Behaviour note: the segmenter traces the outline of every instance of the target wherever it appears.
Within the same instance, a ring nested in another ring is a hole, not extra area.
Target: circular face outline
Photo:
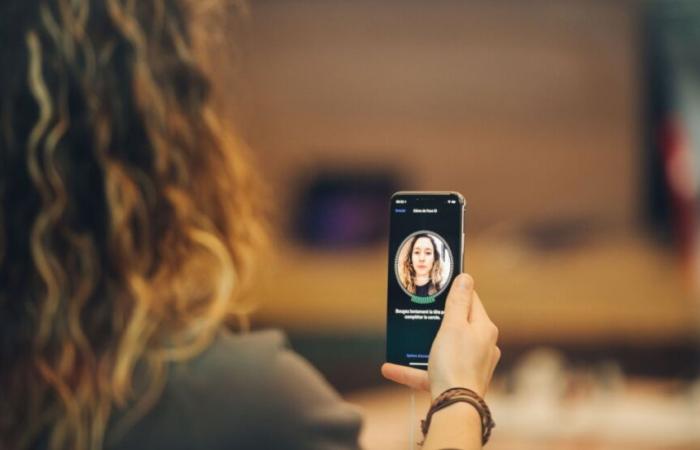
[[[454,271],[454,256],[446,240],[439,234],[433,231],[424,229],[416,231],[408,235],[399,245],[394,258],[394,271],[396,280],[401,289],[410,297],[416,297],[416,294],[409,291],[404,287],[399,274],[399,261],[402,251],[407,243],[415,236],[421,234],[427,234],[437,239],[442,243],[443,249],[447,249],[447,254],[450,261],[449,267],[449,271],[446,277],[443,286],[434,294],[430,295],[430,297],[437,297],[445,291],[448,285]]]

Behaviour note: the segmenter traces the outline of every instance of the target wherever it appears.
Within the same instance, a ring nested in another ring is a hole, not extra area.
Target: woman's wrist
[[[480,395],[474,391],[470,389],[462,387],[453,387],[444,391],[433,401],[425,419],[421,423],[421,428],[424,436],[427,436],[434,418],[442,411],[456,404],[464,404],[477,413],[481,430],[481,440],[482,444],[486,444],[490,437],[491,431],[495,424],[493,421],[489,407]],[[443,417],[447,417],[446,413]]]
[[[448,448],[471,449],[479,449],[482,447],[481,442],[481,420],[478,412],[470,405],[463,402],[457,402],[446,407],[434,413],[432,419],[430,427],[423,443],[422,450],[443,449]]]

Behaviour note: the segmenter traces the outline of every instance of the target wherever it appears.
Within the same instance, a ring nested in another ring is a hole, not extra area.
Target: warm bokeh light
[[[491,448],[690,449],[700,445],[698,380],[700,319],[695,262],[697,199],[691,164],[698,164],[696,87],[700,69],[676,50],[690,37],[668,30],[689,2],[491,1],[464,2],[444,1],[325,1],[295,2],[278,0],[252,3],[249,20],[236,26],[234,45],[220,49],[236,64],[215,70],[219,102],[256,153],[260,167],[276,191],[280,232],[278,256],[259,292],[264,305],[254,323],[287,328],[297,349],[318,364],[331,380],[368,410],[365,442],[368,448],[406,448],[410,410],[408,394],[379,383],[378,366],[383,358],[387,258],[385,241],[375,232],[386,225],[386,212],[377,206],[391,189],[460,191],[467,199],[465,264],[500,331],[504,354],[493,395],[498,425]],[[690,180],[690,197],[677,195],[676,180]],[[318,216],[312,223],[300,223],[299,211]]]

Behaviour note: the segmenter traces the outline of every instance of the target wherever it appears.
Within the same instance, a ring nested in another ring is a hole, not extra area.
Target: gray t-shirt
[[[170,450],[201,449],[207,450],[230,449],[302,449],[335,450],[357,449],[361,419],[357,411],[342,400],[332,387],[308,362],[288,348],[284,333],[271,330],[238,335],[223,331],[209,348],[200,355],[184,363],[173,364],[170,368],[166,385],[158,401],[150,411],[118,439],[108,431],[106,450],[166,449]]]

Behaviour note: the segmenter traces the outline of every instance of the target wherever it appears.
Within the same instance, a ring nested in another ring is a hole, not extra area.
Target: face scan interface
[[[387,362],[427,369],[429,351],[442,319],[446,297],[453,278],[462,271],[462,240],[463,202],[458,194],[397,194],[392,199],[390,217],[389,262],[387,324]]]

